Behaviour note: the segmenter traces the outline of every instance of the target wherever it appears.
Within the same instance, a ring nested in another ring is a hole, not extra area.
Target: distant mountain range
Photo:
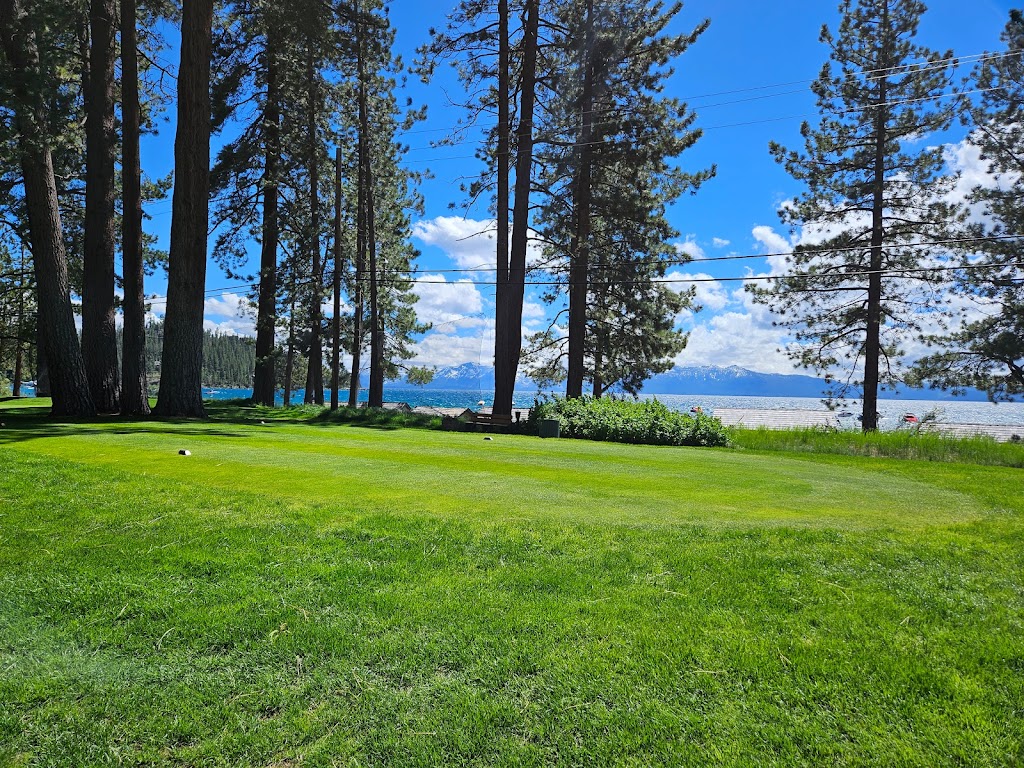
[[[824,380],[812,376],[762,373],[735,366],[725,368],[714,366],[689,366],[675,368],[648,381],[644,389],[645,394],[823,398],[828,387]],[[492,367],[471,363],[437,369],[433,381],[424,388],[428,390],[454,390],[487,391],[494,389],[494,372]],[[881,393],[885,399],[943,400],[951,398],[949,393],[941,390],[901,388]],[[987,398],[983,392],[972,390],[961,400],[983,401]],[[521,379],[518,386],[523,392],[537,388],[529,379]],[[850,399],[860,399],[861,391],[849,392]]]

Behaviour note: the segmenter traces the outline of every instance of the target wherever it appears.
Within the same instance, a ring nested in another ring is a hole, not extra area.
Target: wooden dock
[[[921,426],[922,431],[926,431],[954,437],[976,437],[981,436],[994,438],[997,442],[1019,442],[1024,440],[1024,426],[973,424],[959,424],[927,423]]]
[[[812,410],[770,410],[715,408],[712,414],[727,427],[736,427],[746,429],[769,429],[774,430],[820,428],[841,428],[838,418],[833,412]]]

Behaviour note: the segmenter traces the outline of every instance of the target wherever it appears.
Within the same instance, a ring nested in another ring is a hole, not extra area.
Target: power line
[[[733,255],[717,257],[677,259],[640,259],[629,262],[631,264],[659,264],[667,266],[692,265],[713,262],[720,262],[800,256],[818,253],[846,253],[868,250],[870,245],[817,249],[813,246],[789,252]],[[909,243],[898,246],[883,246],[884,249],[933,247],[988,242],[1001,242],[1020,239],[1017,235],[962,238]],[[442,269],[416,268],[404,271],[403,274],[431,273],[456,274],[494,272],[496,267],[485,267]],[[591,268],[600,267],[594,264]],[[612,264],[607,268],[615,268]]]
[[[880,68],[849,73],[846,78],[865,76],[871,81],[900,74],[900,70],[908,70],[914,67],[922,67],[910,73],[917,74],[975,62],[982,59],[1000,59],[1018,55],[1024,52],[1020,50],[1011,50],[1001,53],[993,53],[985,52],[949,57],[937,60],[922,60],[888,68]],[[810,78],[758,86],[754,86],[679,97],[680,101],[687,102],[701,99],[735,95],[813,83],[818,78]],[[452,133],[473,127],[494,128],[501,126],[500,121],[481,126],[473,124],[464,126],[453,126],[444,128],[416,129],[396,132],[396,136],[442,132]],[[772,94],[756,98],[770,98],[802,92],[806,89]],[[608,107],[577,113],[581,115],[594,114],[609,111]],[[705,109],[712,106],[722,105],[696,105],[693,109]],[[524,124],[524,126],[535,127],[535,120]],[[742,103],[747,100],[739,100],[725,104]]]
[[[806,113],[694,128],[699,131],[710,131],[816,117],[842,117],[870,110],[921,103],[949,98],[958,98],[992,92],[999,89],[999,86],[958,92],[952,92],[923,97],[890,101],[826,113]],[[405,165],[435,162],[444,162],[477,158],[473,155],[441,156],[432,158],[405,160]],[[625,139],[620,136],[588,142],[572,142],[572,148],[620,143]],[[487,143],[487,139],[475,140],[475,139],[449,143],[444,146],[483,145]],[[539,134],[534,137],[534,141],[541,144],[555,140],[556,136],[545,136]],[[420,147],[410,151],[417,151],[436,148],[434,147]]]
[[[989,264],[975,264],[910,268],[894,268],[831,273],[827,275],[813,272],[803,272],[775,275],[754,275],[719,277],[699,277],[660,278],[638,281],[588,281],[587,284],[597,287],[605,285],[692,284],[746,282],[768,282],[793,279],[838,278],[842,279],[877,275],[913,278],[914,275],[1013,268],[1024,268],[1024,262],[1010,262],[995,265]],[[204,297],[209,298],[227,295],[235,291],[257,287],[260,283],[254,282],[215,289],[205,292]],[[401,277],[396,281],[408,284],[443,285],[456,286],[460,284],[434,280]],[[574,285],[569,281],[524,281],[523,285],[539,287],[561,287]],[[475,286],[496,286],[498,281],[475,281],[469,284]],[[153,296],[147,303],[166,303],[166,297]],[[312,280],[299,282],[296,287],[312,285]],[[359,281],[369,281],[371,277],[355,278]],[[854,250],[865,250],[866,246]],[[836,249],[842,251],[852,249]]]

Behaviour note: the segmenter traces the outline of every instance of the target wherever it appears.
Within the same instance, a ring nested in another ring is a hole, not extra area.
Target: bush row
[[[584,397],[570,400],[559,398],[536,401],[530,417],[531,425],[536,431],[542,419],[557,419],[560,423],[562,437],[635,444],[682,446],[725,446],[729,444],[729,434],[718,419],[702,414],[692,416],[672,410],[657,400],[630,401],[621,399]]]

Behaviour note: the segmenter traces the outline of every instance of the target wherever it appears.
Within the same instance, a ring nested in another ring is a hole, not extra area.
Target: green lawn
[[[0,604],[0,765],[446,766],[451,765],[1020,765],[1024,758],[1024,472],[1016,468],[732,449],[657,448],[310,423],[234,408],[208,423],[50,423],[22,402],[0,407]]]

